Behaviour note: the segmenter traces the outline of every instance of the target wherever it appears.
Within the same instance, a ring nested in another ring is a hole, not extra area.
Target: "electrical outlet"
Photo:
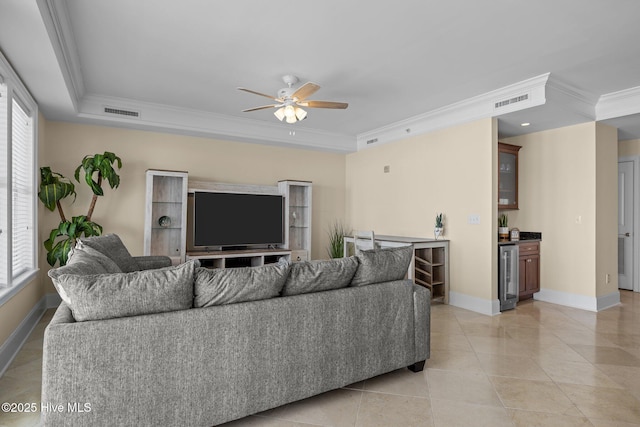
[[[389,165],[385,165],[383,169],[384,173],[389,173],[390,171],[390,167]]]
[[[475,225],[480,224],[480,216],[477,214],[472,214],[468,216],[468,222],[469,224],[473,224]]]
[[[610,279],[611,281],[610,274],[607,273],[606,276],[606,284],[610,284]]]

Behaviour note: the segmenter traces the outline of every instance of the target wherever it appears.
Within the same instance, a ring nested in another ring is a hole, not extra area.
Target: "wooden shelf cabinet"
[[[519,245],[519,300],[525,300],[533,297],[533,294],[540,290],[540,255],[539,242],[521,242]]]
[[[277,263],[282,257],[289,261],[291,257],[291,251],[287,250],[273,249],[266,249],[264,250],[211,251],[197,252],[189,252],[186,259],[198,259],[202,267],[211,268],[223,268],[254,267]]]
[[[518,210],[518,159],[520,146],[510,145],[511,144],[498,143],[498,210]]]
[[[307,260],[311,260],[311,232],[312,210],[312,182],[285,180],[278,182],[278,186],[279,192],[285,196],[285,212],[284,216],[285,224],[284,226],[285,234],[284,248],[291,250],[291,260],[294,262]]]
[[[146,199],[144,241],[144,255],[159,255],[170,256],[174,265],[185,261],[186,250],[187,188],[188,176],[187,172],[156,170],[146,170]]]
[[[414,245],[413,277],[414,283],[424,286],[430,289],[432,294],[432,301],[439,300],[447,304],[449,299],[449,268],[448,241],[435,241],[426,245],[425,243]]]

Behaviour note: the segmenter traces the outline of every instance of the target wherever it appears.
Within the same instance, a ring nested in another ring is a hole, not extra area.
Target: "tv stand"
[[[247,250],[227,250],[205,251],[197,251],[187,252],[186,260],[197,259],[200,261],[202,267],[213,268],[254,267],[277,263],[280,258],[284,258],[288,261],[291,261],[291,250],[285,249],[251,249]]]

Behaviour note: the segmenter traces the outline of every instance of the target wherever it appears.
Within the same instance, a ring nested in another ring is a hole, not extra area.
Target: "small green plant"
[[[435,227],[438,228],[443,228],[443,224],[442,219],[443,219],[443,215],[444,214],[440,213],[436,215],[435,222]]]
[[[119,170],[122,166],[121,158],[112,153],[106,152],[102,154],[97,154],[93,156],[85,156],[75,172],[74,177],[80,183],[80,171],[84,172],[86,184],[92,189],[93,195],[87,214],[73,217],[71,221],[67,221],[60,201],[71,195],[76,196],[75,185],[61,174],[52,171],[50,167],[41,167],[40,172],[41,181],[38,196],[47,209],[53,211],[57,208],[60,218],[59,226],[51,231],[48,239],[42,243],[47,251],[47,262],[53,267],[58,261],[61,266],[66,265],[70,251],[75,246],[77,238],[101,235],[103,229],[101,225],[91,221],[92,216],[98,196],[103,196],[102,182],[105,178],[112,189],[119,187],[120,179],[114,168],[115,165]]]
[[[501,214],[498,219],[498,223],[499,227],[508,227],[508,218],[506,214]]]
[[[344,226],[340,221],[335,221],[331,226],[328,232],[329,238],[329,246],[327,250],[330,258],[340,258],[344,256],[344,237],[349,234],[350,234],[350,230]]]

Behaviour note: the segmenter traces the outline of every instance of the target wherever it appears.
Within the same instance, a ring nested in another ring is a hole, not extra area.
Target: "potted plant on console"
[[[443,223],[442,218],[443,220],[443,215],[444,214],[441,213],[437,214],[435,219],[434,234],[436,241],[443,233]]]
[[[47,262],[53,267],[58,261],[61,267],[66,264],[71,250],[79,237],[97,236],[102,234],[102,226],[92,221],[92,216],[98,196],[105,195],[101,185],[105,179],[113,190],[119,186],[120,178],[114,169],[116,165],[119,170],[122,166],[121,159],[113,153],[107,152],[91,156],[85,156],[80,165],[76,169],[74,175],[76,181],[80,182],[80,171],[84,172],[85,183],[92,189],[93,194],[88,211],[86,215],[75,216],[68,220],[65,215],[60,200],[72,195],[76,197],[75,185],[61,174],[52,171],[50,167],[40,167],[40,174],[41,182],[39,188],[38,196],[47,209],[53,211],[57,208],[60,218],[59,226],[51,231],[48,239],[43,244],[47,252]]]

